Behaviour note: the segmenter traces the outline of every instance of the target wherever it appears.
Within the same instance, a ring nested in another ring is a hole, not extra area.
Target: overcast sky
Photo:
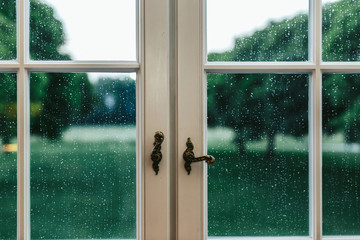
[[[72,59],[77,60],[136,60],[136,7],[135,0],[41,0],[50,5],[55,9],[56,17],[63,22],[66,38],[66,44],[61,50],[71,55]],[[231,48],[235,37],[250,34],[256,30],[264,28],[269,21],[277,21],[286,18],[290,18],[299,13],[304,13],[309,11],[309,0],[207,0],[207,45],[208,51],[223,51]],[[323,2],[333,2],[338,0],[323,0]]]

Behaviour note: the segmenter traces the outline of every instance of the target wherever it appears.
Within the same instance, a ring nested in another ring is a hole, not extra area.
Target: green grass
[[[308,225],[309,227],[308,172],[308,160],[306,153],[285,153],[277,154],[271,159],[263,159],[264,152],[249,153],[244,156],[239,156],[236,152],[216,150],[208,152],[217,157],[217,163],[213,166],[209,167],[208,174],[208,214],[209,236],[304,236],[309,234]]]
[[[34,147],[31,156],[31,203],[31,236],[35,239],[43,238],[47,239],[98,238],[136,238],[136,156],[135,141],[131,144],[115,142],[89,143],[82,143],[60,142],[45,147],[49,150],[43,151]]]
[[[127,129],[121,137],[113,139],[113,131],[121,131],[125,129],[109,128],[105,136],[99,136],[103,131],[94,131],[91,137],[91,128],[82,128],[86,135],[74,129],[64,135],[64,140],[59,142],[51,142],[38,138],[31,137],[31,238],[36,239],[113,238],[136,238],[136,196],[135,141],[134,131]],[[216,156],[216,164],[209,167],[208,194],[209,236],[305,236],[309,234],[309,174],[308,155],[305,144],[302,140],[277,137],[277,153],[271,158],[264,158],[264,142],[247,144],[248,153],[241,157],[233,143],[231,130],[218,130],[209,132],[209,154]],[[342,235],[360,234],[360,159],[357,153],[324,152],[323,156],[324,206],[324,234],[329,235]],[[16,153],[0,153],[0,239],[16,239]]]

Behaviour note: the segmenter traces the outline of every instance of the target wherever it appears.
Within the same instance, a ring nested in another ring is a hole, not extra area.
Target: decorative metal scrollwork
[[[159,164],[162,159],[161,146],[161,145],[164,140],[164,135],[161,131],[157,131],[155,134],[154,139],[155,137],[154,146],[154,147],[151,154],[151,159],[153,162],[152,166],[156,174],[157,175],[158,175],[159,169]]]
[[[196,162],[204,161],[209,165],[211,165],[215,163],[215,159],[213,156],[209,155],[207,155],[196,158],[193,151],[194,148],[193,143],[192,143],[190,138],[189,137],[186,143],[187,149],[184,151],[183,156],[183,157],[185,161],[185,168],[188,174],[189,175],[190,175],[191,169],[191,163]]]

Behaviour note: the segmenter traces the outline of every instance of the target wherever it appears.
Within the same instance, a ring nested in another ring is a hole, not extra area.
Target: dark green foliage
[[[93,111],[87,117],[83,123],[90,124],[99,124],[99,123],[112,125],[117,124],[130,124],[135,125],[136,121],[136,82],[133,80],[128,78],[120,79],[114,79],[109,78],[105,79],[101,79],[96,85],[95,89],[95,93],[97,97],[97,102],[94,107]]]
[[[67,55],[59,53],[59,49],[64,43],[65,36],[62,24],[59,20],[55,18],[54,14],[54,10],[49,6],[36,0],[32,0],[30,6],[30,12],[31,10],[30,19],[30,51],[31,59],[36,60],[70,60],[70,57]]]
[[[41,106],[38,106],[39,109],[32,109],[34,117],[32,122],[32,133],[39,134],[53,140],[59,139],[64,129],[65,129],[72,123],[80,122],[92,111],[93,107],[92,103],[94,102],[92,88],[86,74],[80,73],[50,73],[46,74],[31,74],[31,81],[33,84],[38,86],[36,93],[43,97],[41,99]],[[35,95],[31,102],[36,103],[36,97]],[[36,116],[36,112],[40,112],[40,114]]]
[[[0,80],[1,78],[0,85],[0,136],[5,144],[10,143],[11,137],[16,135],[16,131],[17,127],[16,122],[17,118],[16,105],[16,74],[10,74],[0,73]]]
[[[31,113],[31,130],[33,134],[39,134],[50,139],[59,139],[63,130],[72,122],[75,115],[83,118],[91,111],[94,97],[92,87],[85,74],[62,74],[39,73],[32,74],[30,83]],[[54,11],[51,7],[36,0],[30,0],[30,56],[32,60],[70,60],[69,56],[58,51],[64,43],[65,38],[62,24],[54,15]],[[16,114],[9,117],[9,111],[16,113],[16,77],[10,74],[0,74],[0,95],[0,124],[3,130],[0,133],[3,143],[9,143],[11,139],[16,136]],[[8,1],[0,4],[0,59],[9,60],[16,59],[16,18],[15,1]],[[9,82],[9,76],[15,80]]]
[[[0,43],[0,60],[12,60],[16,59],[16,7],[15,0],[9,0],[7,1],[1,1],[0,6]]]
[[[210,127],[218,124],[233,128],[237,134],[236,140],[239,144],[239,152],[244,152],[244,141],[265,138],[269,141],[267,155],[273,152],[273,140],[276,133],[290,134],[294,136],[301,136],[308,133],[308,108],[309,104],[308,75],[299,75],[253,74],[224,75],[208,74],[209,85],[208,90],[208,123]],[[209,61],[308,61],[308,17],[305,13],[279,22],[271,22],[262,30],[256,31],[250,36],[236,38],[234,48],[224,53],[211,53],[207,56]],[[334,61],[358,61],[360,57],[360,2],[355,0],[343,0],[325,6],[323,13],[323,55],[325,60]],[[326,79],[335,79],[340,82],[337,91],[331,90],[331,95],[323,94],[323,124],[326,133],[333,133],[337,131],[343,131],[343,124],[346,123],[345,135],[348,142],[359,141],[360,131],[353,127],[360,115],[360,110],[356,107],[359,102],[360,92],[355,90],[344,93],[344,90],[356,85],[356,75],[345,77],[337,75],[324,75],[323,82],[325,87],[333,82]],[[350,94],[352,100],[348,103],[343,99]],[[210,87],[216,83],[216,88]],[[285,93],[292,98],[286,97]]]
[[[360,61],[360,2],[356,0],[343,0],[327,5],[323,9],[323,59],[326,61]]]
[[[308,15],[302,14],[291,19],[280,22],[270,22],[266,28],[262,30],[254,32],[251,36],[242,37],[235,40],[235,44],[232,50],[224,53],[213,53],[209,54],[208,59],[210,61],[308,61]]]
[[[300,74],[208,74],[208,101],[209,125],[212,126],[218,125],[231,127],[236,131],[236,141],[241,153],[245,153],[244,142],[249,141],[256,140],[264,138],[268,138],[268,156],[273,154],[275,135],[280,132],[297,136],[302,136],[308,132],[308,76]]]

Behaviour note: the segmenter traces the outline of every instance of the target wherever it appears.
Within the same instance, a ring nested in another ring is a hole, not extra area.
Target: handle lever
[[[161,131],[157,131],[154,136],[155,140],[154,142],[154,146],[153,150],[151,154],[151,159],[153,162],[152,166],[156,174],[157,175],[158,175],[159,169],[159,164],[162,159],[161,146],[161,145],[164,140],[164,135]]]
[[[191,169],[191,163],[195,162],[199,162],[204,161],[209,165],[213,165],[215,163],[215,159],[213,156],[209,155],[207,155],[199,157],[196,158],[193,151],[194,148],[193,143],[192,143],[190,138],[189,137],[186,143],[187,148],[184,152],[183,155],[184,161],[185,159],[185,164],[184,166],[188,174],[189,175],[190,175]]]

